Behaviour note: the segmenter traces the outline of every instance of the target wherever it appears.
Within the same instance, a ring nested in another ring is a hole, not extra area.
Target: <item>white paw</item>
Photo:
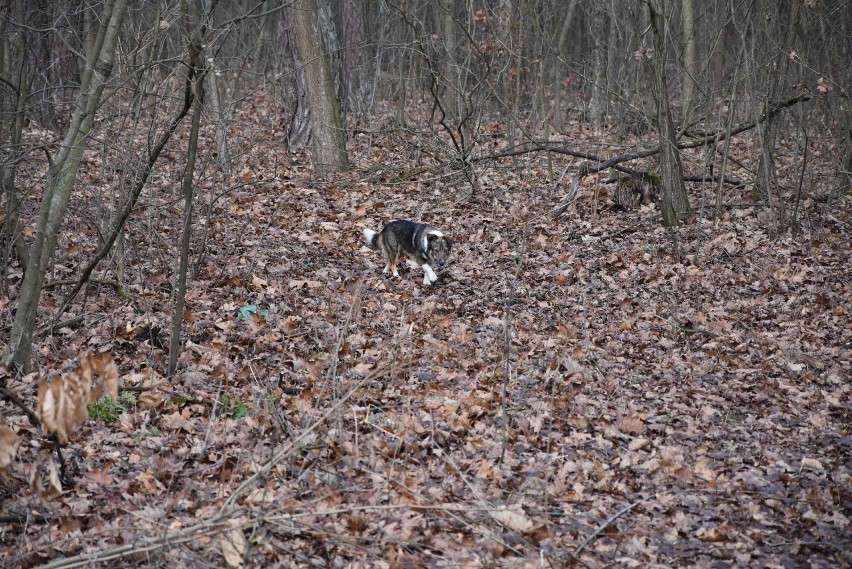
[[[425,274],[423,284],[427,285],[431,284],[437,281],[438,277],[433,270],[429,264],[423,264],[422,267]]]

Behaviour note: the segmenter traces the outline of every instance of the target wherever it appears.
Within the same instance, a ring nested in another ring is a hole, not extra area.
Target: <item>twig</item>
[[[9,401],[21,409],[24,414],[26,414],[33,426],[38,427],[41,425],[40,421],[33,410],[28,407],[12,390],[6,387],[0,387],[0,394]]]
[[[13,514],[11,515],[4,515],[0,516],[0,523],[17,524],[21,524],[21,525],[34,523],[37,524],[44,524],[52,522],[54,518],[38,514]]]
[[[575,550],[572,554],[574,557],[578,557],[585,548],[595,539],[609,526],[617,519],[624,514],[632,509],[639,504],[639,502],[635,502],[624,507],[608,519],[602,524],[579,546]]]

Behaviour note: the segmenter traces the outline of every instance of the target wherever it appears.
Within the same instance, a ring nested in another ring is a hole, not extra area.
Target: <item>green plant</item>
[[[134,434],[133,438],[138,441],[153,437],[159,437],[163,435],[158,427],[153,427],[152,429],[148,430],[139,431]]]
[[[100,420],[108,424],[114,423],[121,412],[125,411],[125,407],[119,402],[113,400],[109,395],[105,395],[87,406],[88,412],[90,417]]]
[[[222,404],[225,410],[225,414],[229,415],[236,420],[247,416],[253,415],[255,411],[246,403],[239,399],[233,398],[235,399],[230,398],[226,393],[222,397]]]

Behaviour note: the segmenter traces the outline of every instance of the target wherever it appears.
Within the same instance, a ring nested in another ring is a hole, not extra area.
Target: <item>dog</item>
[[[382,253],[387,263],[382,273],[392,272],[393,276],[398,277],[397,266],[398,261],[404,256],[422,268],[425,274],[423,281],[423,285],[429,285],[435,282],[438,278],[433,269],[433,264],[443,268],[449,257],[452,245],[451,240],[440,231],[431,225],[405,220],[397,220],[389,223],[379,232],[364,228],[363,234],[369,247]]]

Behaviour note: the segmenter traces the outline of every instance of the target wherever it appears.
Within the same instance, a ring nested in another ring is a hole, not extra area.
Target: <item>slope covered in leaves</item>
[[[112,353],[120,367],[122,388],[139,388],[113,424],[90,420],[73,436],[66,453],[79,478],[56,499],[39,500],[26,489],[32,453],[49,443],[6,403],[2,408],[24,441],[1,491],[8,522],[2,528],[0,557],[7,566],[72,566],[114,556],[109,566],[213,565],[278,567],[325,566],[571,566],[604,567],[846,566],[850,565],[850,331],[849,250],[850,197],[838,194],[827,166],[814,167],[802,204],[803,232],[772,238],[763,212],[742,189],[725,191],[729,207],[718,223],[706,218],[672,232],[661,227],[655,206],[614,213],[602,179],[587,179],[575,206],[556,221],[547,216],[566,188],[548,182],[546,157],[531,156],[483,169],[476,191],[440,171],[415,170],[407,142],[390,135],[355,135],[350,143],[354,172],[316,182],[303,156],[283,156],[273,110],[260,98],[233,122],[234,175],[201,179],[195,255],[207,230],[209,238],[188,295],[180,373],[163,378],[173,269],[180,224],[171,170],[182,161],[178,146],[126,232],[124,285],[132,303],[95,284],[69,314],[69,323],[43,339],[38,356],[42,371],[66,367],[85,348]],[[404,217],[433,223],[454,238],[454,256],[433,287],[423,287],[421,270],[402,268],[400,280],[381,276],[382,258],[362,245],[360,229]],[[58,254],[55,279],[71,278],[95,245],[88,214],[95,198],[83,190],[75,198],[72,236]],[[579,122],[571,125],[571,145],[589,152],[617,136]],[[733,151],[745,169],[754,150],[739,142]],[[33,401],[36,377],[27,377],[16,391]],[[59,286],[42,300],[48,313],[60,304]],[[695,205],[710,188],[691,187]],[[9,285],[15,290],[21,271],[11,270]]]

